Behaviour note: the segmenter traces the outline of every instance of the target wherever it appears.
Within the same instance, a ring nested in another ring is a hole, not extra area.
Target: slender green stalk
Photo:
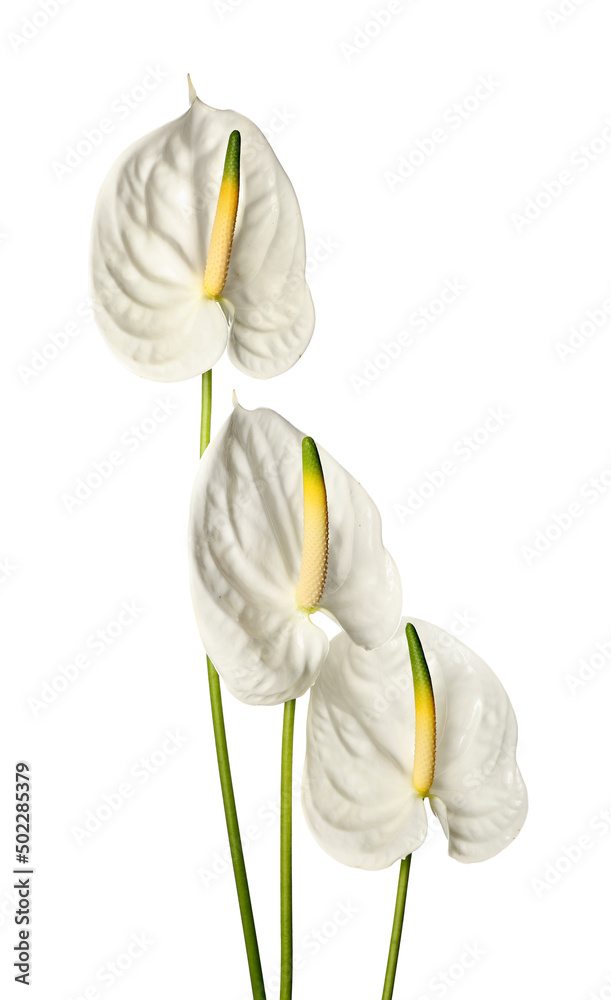
[[[226,736],[219,675],[208,656],[207,665],[214,733],[220,780],[228,835],[248,962],[254,1000],[265,1000],[265,990],[255,925],[246,870],[232,781]],[[202,401],[200,447],[200,457],[204,453],[210,441],[212,382],[212,373],[210,369],[202,375]]]
[[[382,1000],[391,1000],[393,994],[404,918],[409,875],[411,862],[411,855],[401,861],[396,903],[386,972]]]
[[[230,769],[223,713],[219,675],[207,656],[208,673],[215,740],[223,799],[230,847],[248,962],[254,1000],[265,1000],[265,991],[257,938],[240,833]]]
[[[280,1000],[291,1000],[293,971],[293,925],[292,902],[292,784],[294,720],[296,703],[294,699],[285,703],[283,725],[281,779],[281,835],[280,858],[281,892],[281,960],[280,983]]]
[[[212,396],[212,369],[202,374],[201,422],[200,439],[200,457],[202,456],[207,447],[210,442],[211,422]]]

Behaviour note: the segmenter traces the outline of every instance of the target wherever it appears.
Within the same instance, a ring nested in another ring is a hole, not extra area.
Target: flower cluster
[[[379,870],[409,856],[426,840],[426,798],[448,837],[450,856],[464,863],[485,860],[500,852],[519,832],[527,811],[526,791],[516,762],[517,723],[509,700],[498,678],[474,652],[438,627],[403,615],[399,571],[383,544],[380,514],[364,488],[317,442],[270,409],[244,410],[238,404],[201,458],[192,495],[189,530],[191,588],[196,620],[206,651],[233,696],[250,705],[286,705],[311,690],[302,804],[309,827],[323,849],[345,865]],[[231,361],[242,371],[261,379],[289,370],[308,345],[315,317],[305,277],[305,238],[294,189],[262,133],[245,116],[204,106],[190,87],[190,108],[183,116],[139,140],[118,159],[101,188],[93,225],[91,275],[97,322],[111,350],[135,373],[154,380],[175,381],[209,372],[227,347]],[[321,610],[342,630],[331,642],[310,616]]]

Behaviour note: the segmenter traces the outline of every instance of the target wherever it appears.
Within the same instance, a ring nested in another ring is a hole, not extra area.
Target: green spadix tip
[[[223,180],[227,179],[237,181],[239,180],[240,170],[241,136],[239,130],[234,130],[230,135],[228,142],[224,165],[223,176]]]
[[[431,677],[419,636],[414,626],[410,622],[405,626],[413,679],[415,710],[415,738],[413,784],[417,792],[423,796],[428,794],[432,784],[434,775],[436,750],[436,722],[435,701]]]
[[[315,442],[312,437],[305,437],[302,442],[302,452],[303,472],[309,475],[322,477],[322,466],[318,450]]]

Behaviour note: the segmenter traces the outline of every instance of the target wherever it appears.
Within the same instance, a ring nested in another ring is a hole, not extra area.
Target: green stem
[[[401,861],[396,903],[385,979],[382,1000],[391,1000],[393,994],[400,946],[403,926],[409,875],[411,862],[411,855]]]
[[[265,1000],[265,990],[255,925],[244,858],[230,767],[219,676],[209,657],[207,659],[208,679],[217,759],[230,848],[254,1000]],[[210,441],[212,382],[212,373],[210,369],[202,375],[202,400],[200,446],[200,457],[204,453]]]
[[[265,1000],[265,990],[253,913],[243,852],[231,775],[223,713],[219,675],[207,656],[208,674],[216,750],[230,847],[248,962],[254,1000]]]
[[[212,369],[202,374],[201,422],[200,439],[200,457],[202,456],[207,447],[210,442],[211,422],[212,396]]]
[[[281,779],[281,836],[280,859],[281,889],[281,951],[280,1000],[291,1000],[293,971],[293,925],[292,902],[292,780],[294,720],[296,703],[294,699],[285,703],[283,725]]]

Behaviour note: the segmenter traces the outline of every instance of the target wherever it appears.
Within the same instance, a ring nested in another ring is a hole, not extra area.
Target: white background
[[[187,70],[205,103],[237,109],[267,130],[300,198],[307,235],[310,280],[318,320],[313,342],[295,369],[267,383],[247,379],[224,358],[215,369],[214,427],[228,416],[233,387],[246,407],[270,405],[317,440],[362,481],[382,510],[385,539],[404,576],[405,612],[459,632],[495,669],[510,694],[520,725],[519,759],[530,793],[530,815],[519,839],[493,861],[465,867],[448,858],[440,829],[414,857],[397,998],[610,997],[608,902],[611,859],[609,716],[611,637],[609,614],[610,362],[611,234],[610,12],[604,0],[560,4],[562,0],[419,0],[388,3],[174,0],[169,4],[112,0],[48,0],[47,22],[35,0],[12,0],[2,8],[2,207],[0,216],[3,324],[1,533],[3,653],[0,905],[0,978],[5,996],[23,995],[12,979],[13,765],[27,759],[33,773],[33,971],[29,997],[49,999],[103,998],[248,997],[248,980],[231,873],[222,871],[225,836],[209,715],[204,656],[191,610],[186,565],[186,517],[198,453],[199,381],[162,386],[134,377],[110,355],[86,307],[88,239],[95,196],[110,166],[126,145],[187,109]],[[321,853],[305,828],[295,799],[296,996],[371,998],[381,993],[398,870],[370,874],[341,867]],[[278,789],[282,709],[249,709],[225,697],[227,724],[269,998],[278,992]],[[118,447],[125,461],[70,514],[64,496]],[[464,289],[435,321],[416,327],[410,317],[456,278]],[[99,830],[78,842],[78,828],[127,782],[132,794]],[[141,609],[103,654],[92,650],[91,634],[113,627],[123,601]],[[143,932],[149,945],[121,978],[98,972]],[[136,449],[121,437],[156,412],[158,397],[175,409]],[[144,782],[141,761],[163,747],[167,732],[179,733],[182,743]],[[68,153],[105,117],[113,127],[78,163]],[[61,674],[80,654],[88,663],[50,704],[39,706]],[[296,773],[301,772],[306,701],[297,706]],[[503,410],[502,428],[481,431],[490,407]],[[412,154],[438,127],[446,141],[425,143],[429,156]],[[417,511],[404,510],[418,492],[428,495]],[[479,78],[493,81],[485,101]],[[392,348],[402,330],[412,341]]]

